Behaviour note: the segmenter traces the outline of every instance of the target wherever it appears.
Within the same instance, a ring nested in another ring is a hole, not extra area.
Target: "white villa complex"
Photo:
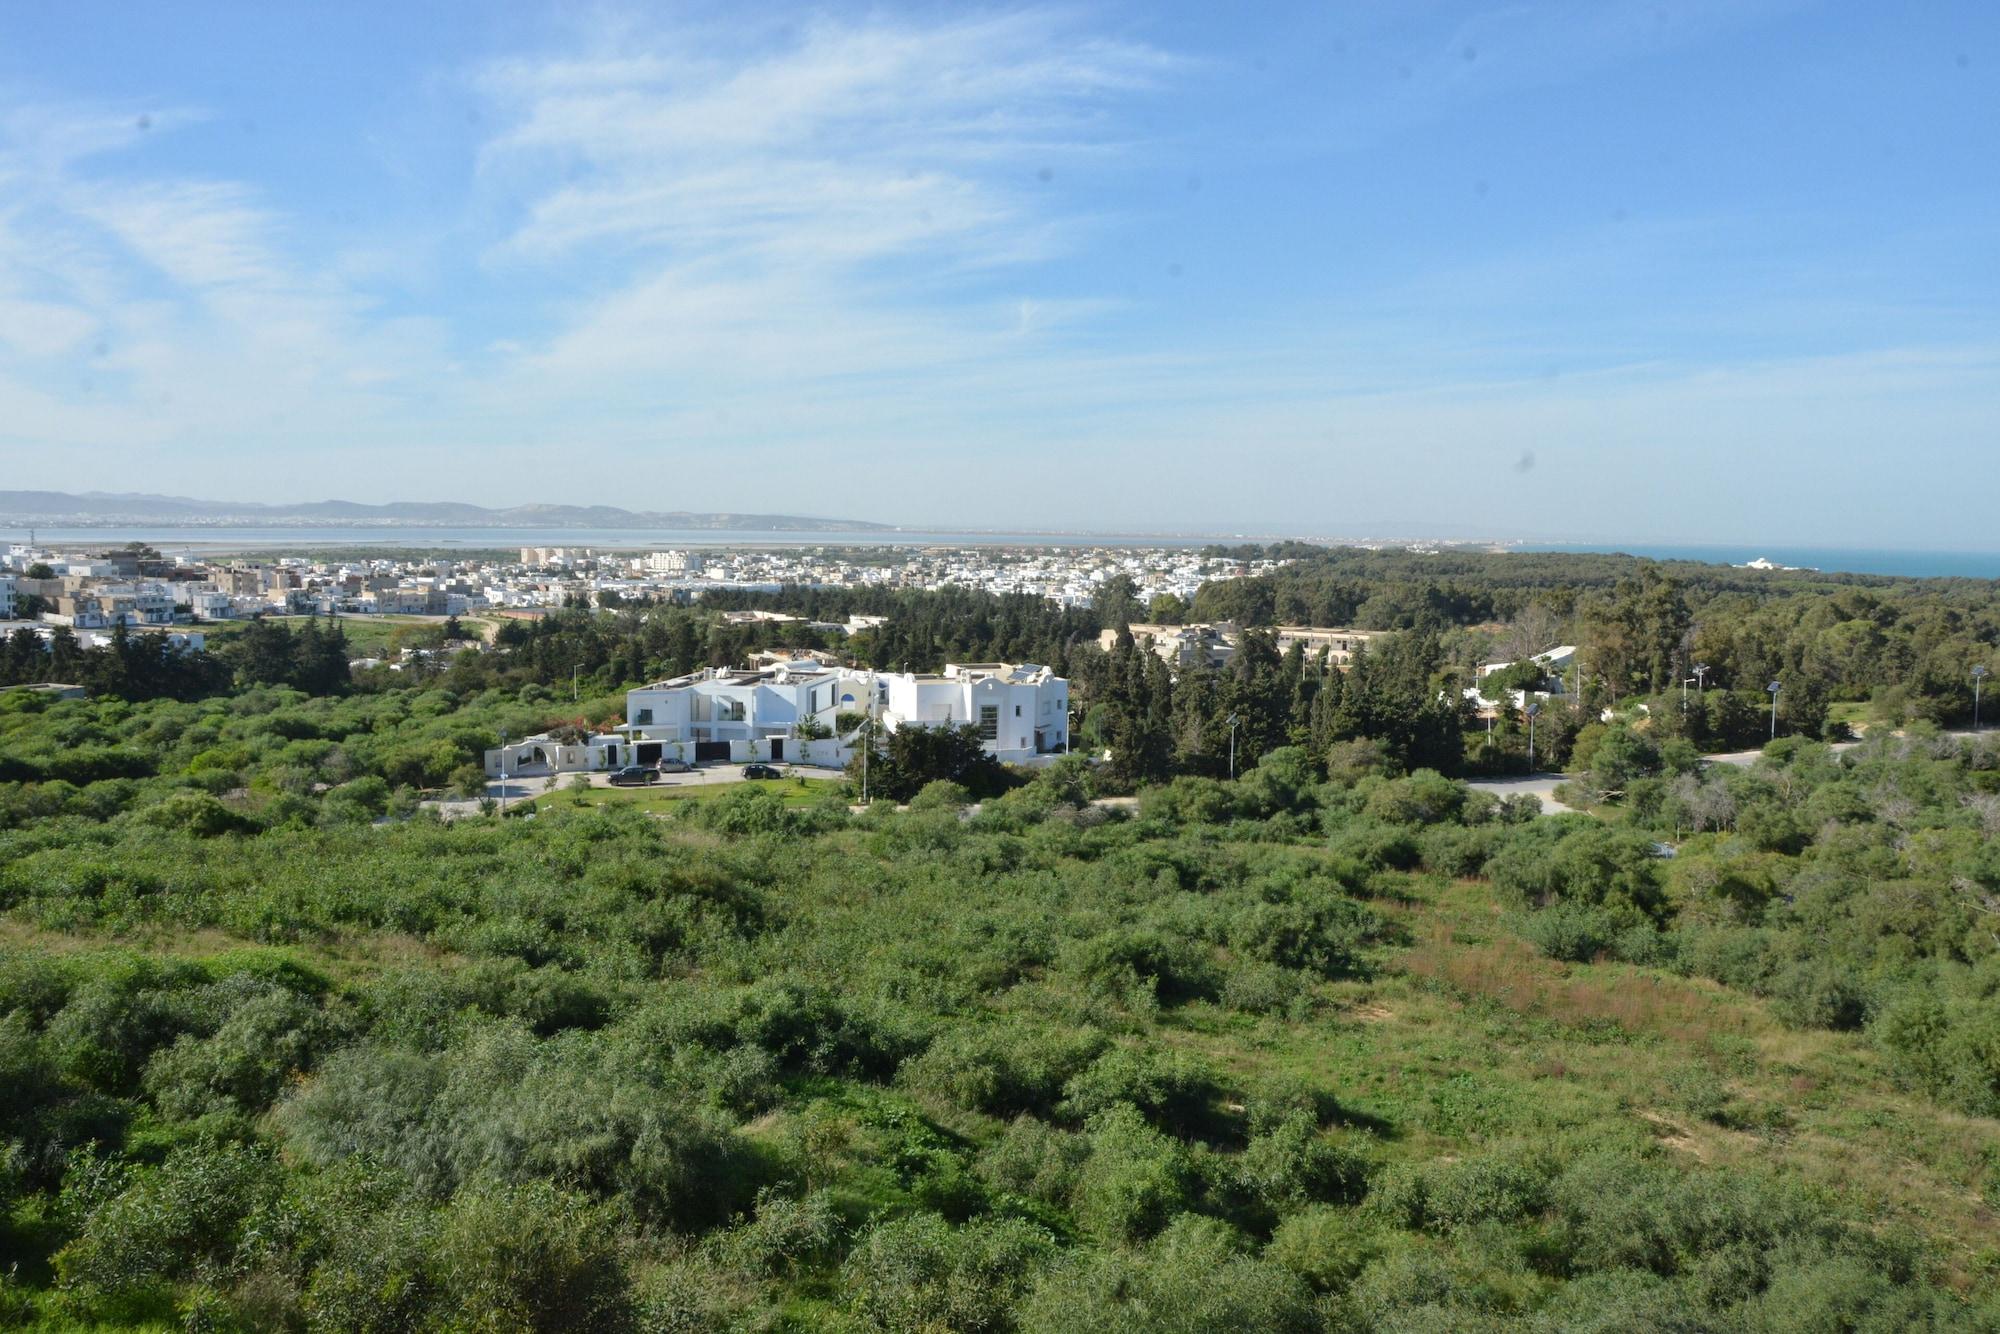
[[[752,670],[713,669],[628,691],[626,723],[612,732],[571,744],[534,736],[485,753],[485,768],[490,776],[531,776],[655,764],[664,759],[690,762],[771,762],[841,768],[853,756],[859,717],[872,714],[884,733],[906,727],[977,726],[988,752],[1006,763],[1034,762],[1036,757],[1067,752],[1069,737],[1069,682],[1036,664],[949,664],[941,674],[881,673],[798,659]]]

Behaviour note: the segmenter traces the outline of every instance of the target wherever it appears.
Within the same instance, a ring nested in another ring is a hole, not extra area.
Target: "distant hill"
[[[329,500],[288,504],[257,504],[149,494],[82,492],[0,491],[0,524],[93,526],[144,523],[197,527],[241,525],[270,526],[422,526],[596,529],[651,528],[696,530],[886,532],[890,526],[860,521],[786,515],[631,511],[617,507],[535,504],[496,509],[458,502],[401,502],[374,504]]]

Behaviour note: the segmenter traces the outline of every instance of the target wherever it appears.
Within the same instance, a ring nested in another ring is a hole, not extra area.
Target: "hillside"
[[[320,1328],[1163,1330],[1989,1328],[1994,1318],[1995,1066],[1983,1043],[1996,945],[1954,887],[2000,880],[1982,837],[2000,752],[1948,741],[1784,748],[1758,768],[1707,776],[1731,801],[1728,830],[1691,831],[1659,789],[1618,813],[1538,819],[1432,775],[1320,774],[1299,751],[1278,750],[1234,784],[1190,777],[1144,791],[1132,816],[1092,806],[1076,761],[969,814],[943,785],[900,813],[747,788],[660,815],[555,796],[535,819],[410,819],[382,777],[495,726],[526,727],[528,700],[450,704],[442,690],[314,700],[263,690],[209,703],[0,701],[0,1036],[8,1310],[23,1319]]]
[[[67,493],[44,491],[0,491],[0,525],[103,525],[149,523],[179,526],[421,526],[594,529],[657,528],[679,530],[889,532],[885,525],[849,520],[762,514],[631,511],[616,507],[535,504],[493,509],[459,502],[402,502],[371,504],[334,500],[288,504],[262,504],[205,500],[147,494]]]

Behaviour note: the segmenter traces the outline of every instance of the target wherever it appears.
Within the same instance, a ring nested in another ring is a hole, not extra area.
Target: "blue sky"
[[[160,491],[235,499],[450,499],[823,514],[927,525],[1991,547],[2000,420],[2000,6],[1758,0],[993,7],[106,4],[76,1],[0,12],[0,487]]]

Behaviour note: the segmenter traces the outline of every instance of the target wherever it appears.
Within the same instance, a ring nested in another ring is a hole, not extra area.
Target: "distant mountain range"
[[[0,491],[0,525],[109,526],[139,523],[181,527],[272,526],[328,527],[335,526],[606,529],[871,532],[890,530],[890,526],[860,521],[785,515],[632,511],[610,506],[526,505],[497,509],[456,502],[404,502],[372,504],[333,500],[288,504],[255,504],[147,494],[89,492],[76,494],[47,491]]]

